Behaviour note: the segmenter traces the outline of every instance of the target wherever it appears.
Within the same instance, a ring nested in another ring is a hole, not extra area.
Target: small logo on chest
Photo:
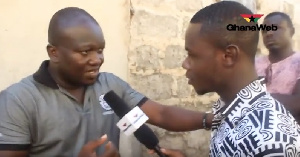
[[[103,115],[111,114],[115,113],[113,111],[106,101],[103,99],[104,95],[105,94],[99,96],[99,101],[100,105],[104,110]]]

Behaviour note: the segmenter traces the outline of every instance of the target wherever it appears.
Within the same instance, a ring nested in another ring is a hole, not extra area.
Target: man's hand
[[[181,152],[179,150],[169,149],[161,149],[161,152],[168,156],[169,157],[185,157],[185,155]],[[149,154],[153,154],[156,152],[153,150],[149,150],[149,152],[148,150]]]
[[[106,144],[105,149],[104,155],[103,153],[100,157],[120,157],[120,155],[118,151],[115,146],[114,146],[112,142],[111,143],[110,141]]]
[[[181,152],[179,150],[167,149],[161,149],[162,152],[169,157],[185,157],[185,155]]]
[[[96,151],[95,151],[97,147],[98,147],[104,143],[107,139],[107,135],[103,135],[101,138],[93,141],[88,142],[86,145],[84,145],[79,154],[78,157],[97,157]],[[105,146],[105,153],[98,157],[120,157],[118,151],[113,144],[109,141]]]

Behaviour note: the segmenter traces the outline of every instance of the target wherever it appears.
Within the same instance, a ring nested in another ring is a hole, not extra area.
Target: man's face
[[[267,49],[272,50],[276,50],[284,48],[290,45],[291,45],[293,33],[293,29],[288,25],[287,21],[283,19],[280,15],[276,15],[274,16],[268,17],[268,18],[264,20],[263,24],[270,25],[276,25],[278,29],[275,31],[263,31],[262,33],[264,45],[265,45]]]
[[[66,81],[72,84],[77,85],[88,85],[93,84],[96,80],[98,76],[100,67],[104,61],[103,51],[105,46],[105,41],[101,29],[98,24],[90,21],[71,27],[65,29],[61,31],[61,39],[59,39],[60,43],[58,46],[55,46],[55,50],[57,54],[58,70],[60,77]]]
[[[202,38],[200,34],[201,24],[190,24],[186,32],[185,42],[185,46],[188,53],[187,57],[184,61],[182,65],[185,70],[186,68],[186,76],[189,80],[188,83],[192,85],[197,93],[201,95],[205,94],[209,92],[216,92],[216,87],[219,81],[220,74],[220,64],[218,61],[219,56],[217,50],[208,42],[203,38]]]

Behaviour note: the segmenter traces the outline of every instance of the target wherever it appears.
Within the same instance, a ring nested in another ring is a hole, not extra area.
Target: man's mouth
[[[91,74],[99,73],[98,72],[98,70],[92,70],[88,72]]]

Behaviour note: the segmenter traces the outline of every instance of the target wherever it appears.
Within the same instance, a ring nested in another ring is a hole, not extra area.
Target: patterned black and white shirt
[[[220,100],[214,105],[213,110],[215,117],[213,121],[211,142],[210,149],[210,156],[217,157],[258,157],[263,156],[272,157],[277,156],[300,157],[300,127],[291,114],[276,100],[267,92],[263,78],[254,81],[240,91],[235,99],[227,108],[222,100]]]

